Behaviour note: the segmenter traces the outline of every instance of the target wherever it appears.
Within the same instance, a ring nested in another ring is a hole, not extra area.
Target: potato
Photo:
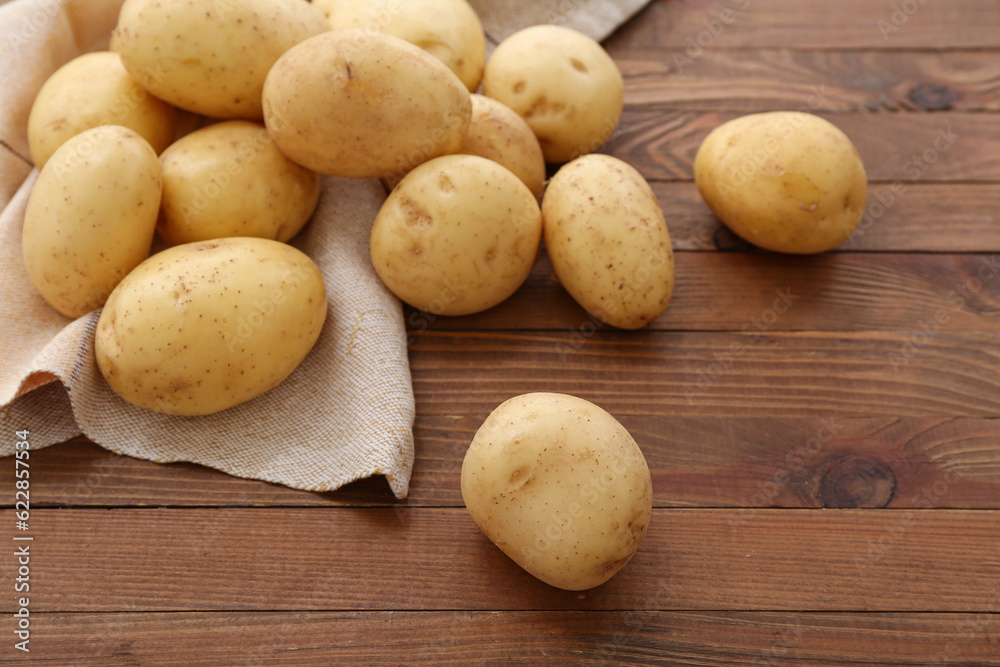
[[[557,277],[573,298],[597,319],[620,328],[633,329],[643,327],[665,310],[672,296],[674,283],[674,261],[669,232],[661,209],[650,187],[636,170],[617,158],[601,154],[594,154],[579,158],[562,167],[550,181],[542,202],[545,245]]]
[[[309,257],[289,245],[264,238],[226,238],[175,246],[150,257],[131,272],[111,294],[97,324],[95,350],[99,369],[113,390],[131,404],[172,415],[204,415],[224,410],[260,395],[279,384],[299,365],[318,339],[328,308],[322,275]]]
[[[598,586],[614,576],[633,557],[649,525],[652,503],[651,476],[641,450],[625,428],[605,410],[583,399],[563,394],[530,393],[507,400],[493,411],[478,430],[464,458],[461,475],[462,496],[470,514],[483,533],[520,566],[547,584],[567,590],[583,590]]]
[[[383,32],[400,38],[424,50],[442,62],[457,75],[471,93],[478,89],[483,72],[485,60],[485,38],[482,25],[472,7],[464,0],[329,0],[314,0],[313,5],[325,15],[334,29],[361,29],[371,32]]]
[[[100,307],[121,279],[148,256],[153,238],[161,194],[161,173],[156,154],[147,142],[133,130],[119,126],[98,126],[72,137],[56,150],[39,175],[28,200],[22,232],[22,252],[28,275],[41,296],[61,314],[76,318]]]
[[[162,216],[158,226],[161,236],[172,245],[223,237],[248,236],[267,238],[285,242],[293,238],[309,219],[317,204],[320,191],[319,175],[288,159],[275,145],[264,126],[250,121],[235,120],[223,122],[200,129],[180,139],[161,155],[163,174]]]
[[[157,96],[181,108],[213,117],[259,120],[263,117],[261,98],[263,82],[271,67],[284,52],[304,39],[328,30],[330,26],[320,12],[303,0],[250,0],[206,2],[202,0],[125,0],[113,37],[113,43],[129,73]]]
[[[32,158],[37,168],[41,169],[55,150],[70,138],[86,130],[103,125],[118,125],[132,129],[149,143],[157,154],[161,152],[173,141],[175,114],[173,107],[149,94],[124,68],[118,54],[109,52],[92,52],[74,59],[64,65],[49,77],[36,96],[28,120],[28,140]]]
[[[519,31],[502,42],[487,61],[483,82],[483,95],[499,100],[522,116],[538,138],[547,161],[561,163],[594,151],[601,147],[615,130],[624,107],[624,84],[621,74],[613,60],[595,40],[574,30],[554,25],[538,25]]]
[[[477,156],[455,155],[437,158],[413,170],[395,188],[381,208],[371,230],[370,250],[373,265],[380,278],[395,295],[410,305],[437,315],[464,315],[488,309],[510,296],[527,278],[538,255],[541,235],[541,218],[538,204],[530,191],[514,174],[494,162]]]
[[[474,94],[472,98],[472,121],[458,153],[478,155],[497,162],[511,171],[528,187],[537,198],[541,196],[546,176],[545,160],[538,142],[531,129],[519,115],[501,103],[488,97]]]
[[[752,244],[778,252],[802,254],[819,253],[835,247],[849,238],[860,222],[867,200],[867,177],[861,158],[849,138],[828,121],[807,113],[790,111],[780,111],[748,115],[727,122],[712,131],[700,146],[694,163],[695,179],[699,192],[712,211],[735,233]]]
[[[356,30],[332,31],[304,41],[280,58],[267,77],[264,89],[265,122],[277,145],[289,157],[312,170],[337,176],[370,178],[404,174],[420,163],[458,150],[471,120],[469,93],[459,79],[441,62],[415,46],[393,36]]]

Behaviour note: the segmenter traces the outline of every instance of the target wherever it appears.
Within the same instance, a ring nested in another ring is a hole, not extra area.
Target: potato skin
[[[832,249],[849,238],[861,220],[867,199],[867,178],[863,163],[850,139],[830,122],[811,114],[794,111],[780,111],[748,115],[727,122],[712,131],[699,148],[694,166],[696,184],[702,197],[715,214],[734,232],[747,241],[763,248],[785,253],[812,254]]]
[[[506,104],[526,120],[538,139],[548,162],[562,163],[595,151],[603,145],[616,128],[624,107],[624,82],[616,64],[599,43],[587,36],[567,28],[551,25],[531,26],[514,34],[501,43],[487,61],[483,81],[483,94]]]
[[[279,384],[302,362],[318,338],[327,314],[327,301],[322,275],[309,257],[287,244],[260,238],[226,238],[176,246],[155,254],[135,269],[115,288],[102,312],[96,329],[95,352],[100,371],[116,394],[132,404],[166,414],[191,416],[215,413],[254,398]]]
[[[318,202],[320,191],[319,175],[292,161],[279,150],[262,124],[237,120],[219,123],[197,130],[174,143],[162,154],[163,183],[162,216],[157,227],[161,235],[171,245],[224,237],[251,236],[287,242],[298,233],[310,218]]]
[[[303,0],[245,0],[209,3],[202,0],[125,0],[111,40],[126,69],[156,96],[183,109],[218,118],[236,118],[259,120],[263,117],[261,95],[263,83],[270,68],[285,51],[306,38],[329,30],[329,25],[319,11]]]
[[[472,119],[469,93],[459,79],[439,61],[417,47],[391,35],[353,30],[333,31],[308,39],[283,55],[268,74],[264,89],[265,124],[280,149],[295,161],[317,172],[338,176],[368,178],[402,175],[429,159],[457,151]]]
[[[567,590],[585,590],[606,582],[632,558],[645,534],[651,517],[652,491],[650,472],[640,449],[622,425],[603,409],[585,400],[564,394],[532,393],[512,398],[497,407],[478,430],[465,456],[461,476],[462,497],[472,517],[486,536],[524,569],[547,584]]]
[[[98,126],[72,137],[57,149],[40,173],[29,197],[22,232],[22,252],[28,275],[43,298],[63,315],[76,318],[99,308],[122,278],[148,256],[153,238],[161,194],[161,173],[156,154],[147,142],[133,130],[119,126]]]
[[[437,158],[413,170],[397,185],[379,211],[371,231],[370,250],[374,268],[387,287],[400,299],[417,308],[439,315],[464,315],[488,309],[510,296],[527,278],[537,258],[541,236],[541,216],[537,202],[526,186],[507,169],[485,158],[467,155],[454,155]]]
[[[324,14],[334,30],[357,29],[383,32],[400,38],[424,50],[439,60],[455,73],[471,93],[479,88],[485,62],[485,37],[481,23],[473,8],[464,0],[315,0],[312,4]]]
[[[28,121],[28,139],[32,158],[37,168],[41,169],[57,148],[70,138],[88,129],[104,125],[117,125],[132,129],[146,140],[157,154],[161,152],[174,140],[175,111],[173,107],[150,94],[125,70],[118,54],[110,52],[91,52],[75,58],[53,73],[41,88],[32,106]]]
[[[458,153],[476,155],[495,161],[513,172],[532,192],[537,198],[541,197],[546,176],[545,160],[540,146],[530,127],[517,113],[496,100],[475,93],[472,97],[472,121]]]
[[[669,232],[661,209],[649,185],[635,169],[617,158],[601,154],[594,154],[579,158],[562,167],[550,181],[542,202],[543,225],[545,245],[557,277],[573,298],[597,319],[622,329],[635,329],[645,326],[665,310],[673,294],[674,278],[674,261]]]

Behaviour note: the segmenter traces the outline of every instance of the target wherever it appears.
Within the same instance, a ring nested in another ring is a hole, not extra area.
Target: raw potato
[[[403,174],[429,159],[458,151],[471,120],[469,93],[459,79],[441,62],[415,46],[390,35],[353,30],[333,31],[311,38],[287,52],[273,67],[264,86],[265,122],[277,145],[290,158],[315,171],[336,176],[369,178]]]
[[[173,247],[154,255],[131,272],[112,293],[98,321],[95,346],[99,370],[117,394],[137,406],[172,415],[204,415],[221,411],[256,397],[279,384],[302,362],[318,338],[328,309],[321,272],[307,255],[287,244],[260,238],[232,238],[199,242]]]
[[[416,168],[397,185],[379,211],[371,231],[371,256],[376,272],[391,291],[408,304],[436,315],[463,315],[486,310],[510,296],[527,278],[537,258],[541,235],[541,217],[537,201],[525,185],[508,170],[492,161],[477,156],[455,155],[438,158]]]
[[[748,242],[773,251],[801,254],[819,253],[834,248],[849,238],[858,225],[864,212],[867,196],[867,178],[863,163],[854,145],[844,133],[826,120],[804,112],[780,111],[743,116],[718,126],[703,142],[696,156],[694,168],[697,186],[705,202],[730,229]]]
[[[253,236],[286,242],[296,235],[309,219],[317,204],[320,191],[319,175],[290,160],[274,144],[264,126],[256,122],[236,120],[219,123],[198,130],[182,138],[167,149],[161,157],[163,173],[163,215],[158,226],[161,236],[172,245],[216,238],[239,236]]]
[[[35,98],[28,121],[28,138],[31,155],[36,167],[41,169],[56,149],[72,137],[86,130],[103,125],[118,125],[132,129],[148,142],[156,153],[162,152],[174,138],[175,113],[173,107],[149,94],[124,68],[118,54],[109,52],[94,52],[77,57],[64,65],[49,77]]]
[[[119,126],[98,126],[72,137],[56,150],[39,175],[34,185],[26,208],[22,233],[22,252],[28,275],[43,298],[61,314],[76,318],[102,306],[120,280],[148,256],[153,238],[161,194],[160,166],[156,154],[147,142],[133,130]]]
[[[126,0],[121,10],[118,24],[112,36],[114,48],[119,52],[126,69],[155,95],[181,108],[213,117],[259,120],[263,117],[261,99],[262,87],[269,70],[283,53],[302,40],[328,30],[330,26],[320,12],[303,0],[249,0],[210,2],[203,0]]]
[[[478,155],[497,162],[511,171],[528,187],[537,198],[541,196],[546,175],[545,162],[540,146],[530,127],[517,113],[494,99],[475,94],[471,96],[472,102],[472,121],[464,140],[458,152],[463,154]]]
[[[511,398],[494,410],[478,430],[464,458],[461,476],[462,497],[473,519],[487,537],[530,574],[555,587],[570,590],[586,590],[608,581],[633,557],[648,527],[652,504],[651,476],[641,450],[623,426],[604,410],[588,401],[564,394],[534,393]]]
[[[313,5],[325,15],[334,29],[361,29],[371,32],[383,32],[400,38],[424,50],[442,62],[457,75],[471,93],[478,89],[483,72],[485,60],[485,38],[481,22],[472,7],[464,0],[314,0]]]
[[[542,202],[545,245],[557,277],[574,299],[597,319],[620,328],[633,329],[643,327],[666,309],[672,296],[674,283],[674,260],[669,233],[662,211],[649,185],[636,170],[621,160],[601,153],[579,158],[561,168],[550,181]]]
[[[499,100],[522,116],[531,127],[540,143],[547,161],[559,164],[595,151],[603,145],[616,128],[624,106],[624,86],[621,74],[613,60],[595,40],[574,30],[554,25],[539,25],[522,30],[504,40],[492,54],[486,65],[483,83],[484,95]]]

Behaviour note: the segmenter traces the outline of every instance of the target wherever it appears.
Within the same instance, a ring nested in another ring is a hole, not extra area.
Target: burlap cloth
[[[190,461],[241,477],[268,481],[306,490],[330,491],[356,479],[382,474],[398,498],[406,497],[414,456],[413,434],[414,406],[401,305],[381,284],[369,262],[368,231],[386,193],[378,181],[325,178],[320,203],[312,221],[292,243],[315,259],[325,278],[330,310],[319,341],[301,366],[278,387],[246,403],[211,416],[179,417],[162,415],[129,405],[112,392],[97,370],[92,343],[98,311],[72,321],[45,304],[29,282],[21,257],[20,240],[24,209],[37,173],[31,165],[26,133],[27,118],[36,93],[52,71],[83,52],[105,48],[123,0],[0,0],[0,303],[0,456],[13,453],[17,430],[27,429],[33,450],[83,435],[117,453],[159,462]],[[492,45],[524,26],[555,22],[603,39],[649,0],[472,0]]]

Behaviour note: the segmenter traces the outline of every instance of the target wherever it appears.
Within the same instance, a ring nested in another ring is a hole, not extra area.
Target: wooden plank
[[[962,181],[993,182],[1000,180],[1000,124],[992,114],[943,112],[931,114],[904,113],[896,114],[849,113],[839,114],[818,114],[843,130],[856,146],[864,162],[870,181],[898,182],[903,187],[917,183]],[[688,181],[693,179],[693,159],[704,138],[719,125],[743,114],[678,111],[659,106],[626,108],[618,127],[603,150],[630,163],[649,180]]]
[[[622,422],[643,448],[653,477],[656,506],[719,507],[889,507],[901,509],[926,508],[997,508],[1000,500],[1000,420],[848,419],[833,418],[815,419],[711,419],[622,416]]]
[[[642,447],[653,478],[655,507],[753,507],[812,508],[828,506],[886,506],[898,509],[931,508],[1000,509],[1000,420],[957,419],[693,418],[623,414],[621,421]],[[82,439],[32,453],[32,501],[34,507],[251,506],[389,506],[397,504],[381,477],[352,484],[334,493],[310,493],[256,481],[238,479],[210,469],[190,464],[163,465],[114,454]],[[485,418],[486,414],[466,416],[418,416],[415,427],[417,457],[404,510],[429,506],[463,506],[459,482],[465,450]],[[0,485],[13,489],[13,467],[4,467]]]
[[[1000,511],[799,510],[654,509],[649,532],[632,562],[608,584],[585,592],[555,590],[524,572],[480,533],[463,508],[424,508],[401,512],[386,508],[255,508],[251,509],[195,509],[35,510],[31,519],[31,606],[32,612],[260,610],[564,610],[951,611],[967,613],[993,611],[1000,600]],[[0,519],[11,526],[14,512],[4,509]],[[0,601],[3,611],[13,611],[14,599]],[[6,558],[1,566],[8,577],[14,559]]]
[[[752,51],[723,49],[707,49],[700,58],[688,60],[676,57],[677,52],[668,48],[629,49],[613,48],[611,52],[626,81],[626,104],[630,106],[661,105],[674,109],[748,113],[791,108],[812,104],[814,111],[832,112],[887,111],[1000,111],[1000,63],[995,53],[986,51],[890,51],[761,49]]]
[[[413,335],[410,355],[418,415],[482,414],[512,396],[531,391],[551,391],[579,395],[618,415],[823,417],[827,416],[1000,417],[1000,337],[994,334],[940,333],[935,336],[879,332],[726,334],[706,332],[616,332],[581,328],[556,333],[426,332]]]
[[[65,664],[84,664],[88,661],[199,665],[220,664],[368,665],[439,664],[461,666],[498,663],[639,664],[661,661],[703,665],[793,665],[829,663],[864,666],[974,662],[978,665],[1000,665],[993,637],[1000,635],[1000,616],[987,614],[879,613],[856,615],[821,613],[745,612],[665,612],[642,609],[628,612],[270,612],[252,613],[228,612],[81,614],[41,614],[31,642],[33,659],[61,658]]]
[[[800,0],[658,0],[612,36],[608,43],[616,47],[661,47],[676,49],[678,53],[697,58],[699,44],[705,50],[722,48],[862,49],[871,50],[908,48],[951,49],[1000,48],[1000,15],[995,4],[978,0],[951,0],[941,3],[922,0],[847,0],[807,3]]]
[[[1000,199],[1000,184],[928,183],[905,183],[901,195],[892,191],[893,184],[870,183],[867,209],[857,232],[846,242],[831,252],[883,252],[1000,253],[1000,213],[996,204]],[[652,182],[652,187],[667,219],[674,248],[683,251],[727,251],[752,252],[757,250],[728,230],[706,205],[692,182]]]
[[[646,327],[651,330],[682,331],[741,331],[764,318],[769,320],[769,331],[845,331],[871,329],[882,331],[975,331],[1000,333],[1000,254],[986,255],[828,253],[815,256],[769,254],[682,252],[675,254],[676,280],[673,299],[665,312]],[[560,285],[547,256],[543,254],[525,284],[509,299],[488,311],[464,317],[438,317],[407,308],[406,319],[409,330],[565,330],[598,326]]]

